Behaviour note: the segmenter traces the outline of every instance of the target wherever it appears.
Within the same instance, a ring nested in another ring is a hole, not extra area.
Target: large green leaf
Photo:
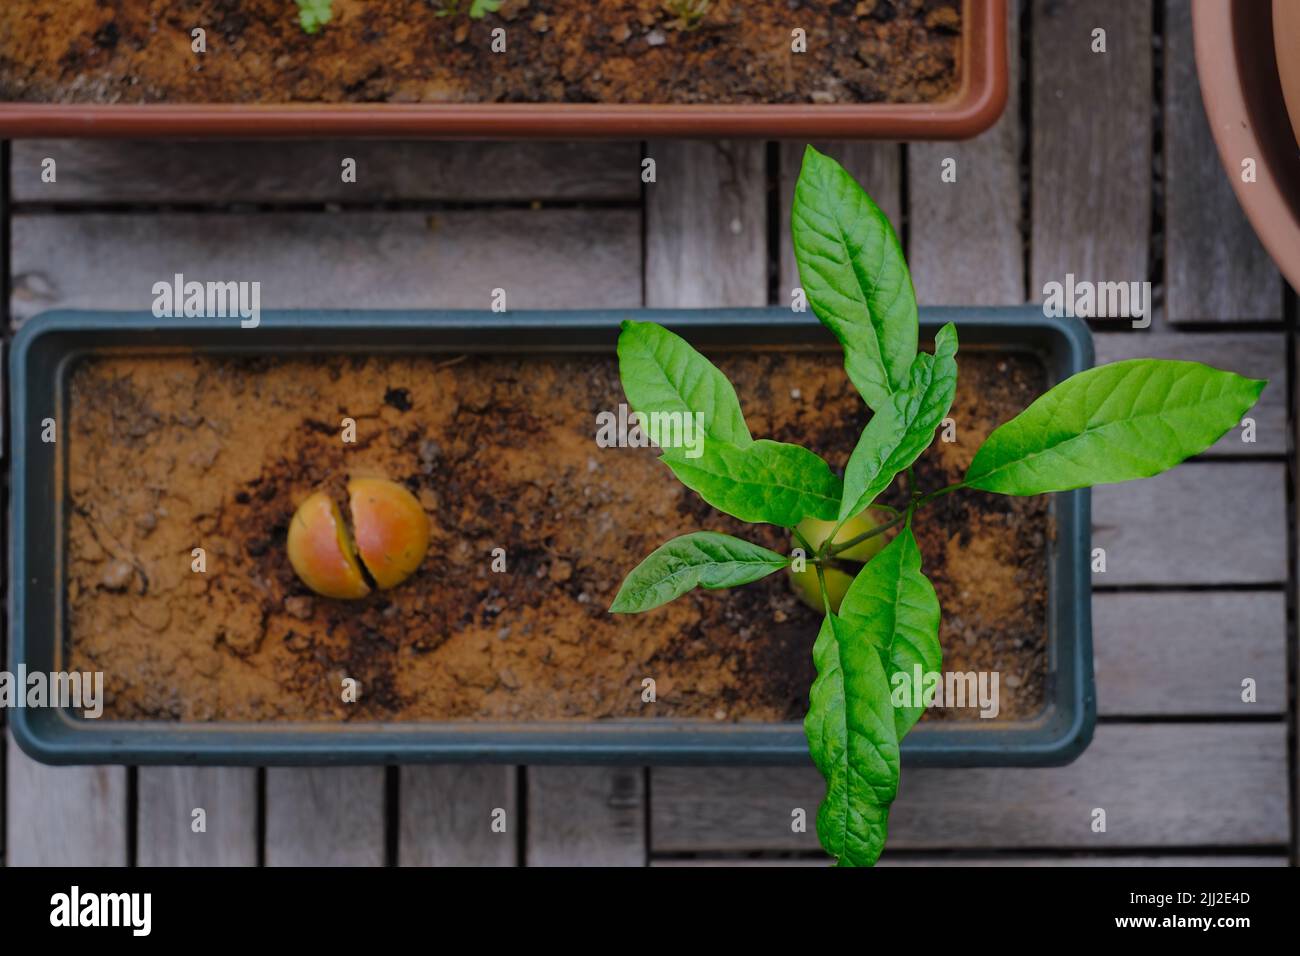
[[[1077,373],[1044,394],[1020,414],[994,431],[975,455],[964,481],[969,487],[1011,495],[1031,495],[1153,476],[1210,447],[1242,418],[1268,384],[1192,362],[1136,358]]]
[[[617,347],[622,385],[633,410],[643,415],[655,413],[702,413],[706,438],[719,440],[740,447],[748,446],[752,440],[733,386],[724,374],[682,338],[655,323],[623,321]]]
[[[889,485],[897,474],[911,465],[932,442],[935,430],[948,413],[955,394],[958,370],[956,361],[957,339],[955,328],[949,323],[936,335],[935,355],[918,354],[913,364],[909,388],[894,393],[876,413],[863,431],[847,465],[844,481],[844,492],[838,518],[844,520],[865,510]]]
[[[918,321],[914,290],[899,241],[887,217],[838,163],[809,146],[806,150],[793,201],[791,215],[792,238],[802,285],[815,314],[835,335],[844,349],[846,373],[872,409],[880,410],[892,393],[906,387],[917,347]]]
[[[841,604],[840,616],[861,629],[880,651],[892,689],[895,674],[907,674],[909,691],[914,683],[915,667],[919,664],[922,674],[938,673],[942,665],[942,653],[938,638],[940,607],[934,588],[921,569],[921,554],[909,523],[889,545],[871,560],[852,582]],[[924,707],[909,705],[893,708],[896,736],[900,741],[924,713]]]
[[[721,589],[746,584],[766,576],[788,565],[787,557],[741,539],[715,532],[695,532],[672,539],[655,550],[627,576],[610,608],[613,613],[635,613],[649,610],[667,603],[698,586],[707,589]]]
[[[874,865],[886,842],[889,807],[897,793],[900,759],[888,681],[877,648],[864,631],[861,623],[827,614],[812,652],[818,673],[810,692],[810,707],[804,723],[812,759],[826,781],[826,794],[818,812],[816,825],[820,843],[843,866]]]
[[[694,490],[713,507],[749,523],[768,523],[791,528],[808,516],[833,521],[838,511],[843,484],[820,456],[799,446],[762,439],[742,448],[715,440],[706,441],[699,457],[691,459],[683,449],[666,449],[662,457],[682,483]]]

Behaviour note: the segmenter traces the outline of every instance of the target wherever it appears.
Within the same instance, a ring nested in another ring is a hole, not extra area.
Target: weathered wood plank
[[[1269,463],[1192,463],[1184,464],[1157,477],[1116,485],[1099,486],[1093,490],[1093,547],[1106,549],[1107,571],[1093,575],[1094,587],[1145,585],[1173,585],[1283,584],[1287,579],[1287,529],[1285,465]]]
[[[1095,593],[1093,600],[1094,649],[1099,713],[1109,716],[1228,715],[1285,715],[1287,708],[1286,665],[1286,594],[1278,592]],[[1243,679],[1255,681],[1256,703],[1242,702]]]
[[[895,849],[1020,848],[1067,849],[1284,846],[1289,839],[1285,722],[1261,724],[1105,724],[1098,727],[1093,743],[1073,765],[1051,768],[905,768],[891,818],[889,846]],[[652,853],[817,849],[813,820],[824,785],[814,768],[799,769],[703,768],[658,768],[652,771]],[[810,821],[806,832],[792,832],[793,810],[804,809]],[[1107,832],[1096,833],[1091,829],[1095,807],[1106,811]]]
[[[124,866],[128,863],[127,768],[111,766],[83,767],[51,767],[36,762],[22,752],[9,733],[6,737],[6,866]]]
[[[1248,416],[1256,422],[1255,443],[1244,442],[1242,429],[1232,429],[1205,454],[1210,457],[1225,455],[1284,455],[1288,449],[1287,368],[1285,337],[1279,334],[1259,333],[1139,333],[1110,332],[1094,334],[1097,364],[1101,364],[1134,358],[1148,357],[1200,362],[1270,382]]]
[[[1025,287],[1020,179],[1021,125],[1019,102],[1019,20],[1014,11],[1008,19],[1009,89],[1007,108],[996,125],[976,139],[958,143],[915,143],[908,146],[909,237],[907,253],[918,300],[922,305],[971,305],[1016,304],[1025,301]],[[953,160],[956,182],[945,182],[942,177],[947,160]]]
[[[1241,210],[1219,158],[1205,114],[1194,59],[1190,5],[1183,0],[1159,0],[1164,3],[1165,313],[1169,322],[1256,320],[1280,320],[1282,305],[1282,287],[1279,273],[1262,247]]]
[[[270,866],[381,866],[385,861],[385,770],[381,767],[317,767],[313,768],[267,768],[266,777],[265,863]]]
[[[646,185],[645,305],[654,307],[760,306],[767,304],[766,238],[767,226],[764,143],[743,141],[654,141],[648,145],[647,156],[656,162],[656,181]]]
[[[882,857],[877,867],[971,867],[978,868],[1001,867],[1116,867],[1168,867],[1191,868],[1284,867],[1288,865],[1284,855],[1263,856],[1194,856],[1186,855],[1150,856],[1089,856],[1073,854],[1055,856],[1013,855],[987,857],[969,856],[938,857],[929,855],[917,856],[890,853]],[[828,866],[829,860],[820,858],[783,858],[773,857],[750,859],[710,857],[652,859],[650,866],[655,867],[686,868],[757,867],[789,867],[822,868]]]
[[[591,200],[636,202],[640,199],[639,146],[635,142],[551,143],[392,141],[206,141],[36,140],[14,142],[11,191],[15,203],[137,203],[316,202]],[[57,183],[41,182],[41,162],[48,157],[57,161]],[[356,160],[356,182],[342,182],[343,158]]]
[[[255,866],[258,858],[257,829],[257,770],[248,768],[202,767],[141,767],[137,773],[137,862],[144,866]],[[194,832],[194,810],[202,808],[205,831]]]
[[[444,766],[410,766],[401,768],[398,861],[400,866],[514,866],[518,864],[519,829],[525,824],[517,815],[517,768],[488,765],[452,765]],[[500,817],[502,827],[494,828],[494,817]]]
[[[173,214],[21,215],[13,218],[12,316],[16,323],[49,308],[150,309],[153,283],[181,272],[188,278],[261,281],[261,308],[490,308],[494,288],[505,289],[508,309],[579,307],[631,307],[641,303],[639,215],[633,209],[500,209],[430,213]]]
[[[1153,83],[1151,51],[1152,0],[1033,0],[1032,12],[1031,237],[1030,297],[1040,301],[1046,281],[1064,281],[1068,272],[1089,281],[1144,281],[1148,279]],[[1105,29],[1107,53],[1092,53],[1092,30]]]
[[[525,856],[527,866],[642,866],[646,863],[645,818],[646,814],[645,773],[641,768],[567,767],[546,766],[527,769],[527,842]]]
[[[857,141],[837,141],[812,143],[820,151],[834,158],[857,180],[896,227],[901,229],[902,215],[902,148],[900,144]],[[776,305],[790,306],[792,291],[801,285],[791,239],[791,211],[794,191],[801,167],[805,143],[801,141],[785,141],[780,144],[779,161],[779,205],[781,217],[779,260],[780,277]]]

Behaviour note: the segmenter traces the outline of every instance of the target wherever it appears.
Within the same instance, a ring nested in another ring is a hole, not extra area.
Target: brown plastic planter
[[[1275,50],[1272,5],[1251,0],[1194,0],[1193,15],[1195,53],[1198,75],[1208,120],[1223,164],[1243,210],[1267,251],[1293,288],[1300,288],[1300,149],[1285,106]],[[1248,158],[1256,160],[1256,182],[1242,182],[1242,161]]]
[[[147,138],[165,136],[264,137],[346,136],[381,137],[588,138],[694,137],[949,139],[972,137],[992,125],[1004,109],[1007,93],[1006,0],[964,0],[958,94],[944,101],[918,104],[640,105],[571,104],[295,104],[273,105],[209,104],[68,104],[0,103],[0,138],[60,136]]]

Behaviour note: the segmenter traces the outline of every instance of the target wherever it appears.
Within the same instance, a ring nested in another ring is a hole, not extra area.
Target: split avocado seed
[[[797,534],[792,539],[792,547],[803,548],[799,535],[813,548],[813,553],[807,555],[804,569],[796,572],[792,566],[788,573],[793,590],[804,602],[818,612],[824,611],[816,567],[811,560],[834,530],[836,522],[806,517],[796,528]],[[834,559],[836,563],[823,566],[828,601],[832,612],[838,613],[843,599],[860,567],[881,551],[886,543],[886,534],[877,534],[837,554]],[[878,527],[880,523],[870,510],[846,521],[835,536],[834,545],[843,544]]]
[[[324,491],[314,492],[301,503],[290,522],[287,545],[290,562],[301,580],[316,593],[328,598],[357,599],[371,593],[371,583],[383,591],[397,586],[418,568],[426,553],[430,535],[429,519],[415,496],[403,486],[383,478],[353,478],[347,485],[351,523],[349,529],[336,502]]]

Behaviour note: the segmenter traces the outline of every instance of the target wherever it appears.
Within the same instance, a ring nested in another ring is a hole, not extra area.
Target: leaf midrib
[[[1069,435],[1043,448],[1007,462],[972,478],[966,481],[981,481],[1008,469],[1025,464],[1077,441],[1102,433],[1109,429],[1150,420],[1156,420],[1173,413],[1189,411],[1227,399],[1222,394],[1207,402],[1188,404],[1163,408],[1159,411],[1108,421],[1094,427],[1087,427],[1078,433]]]

